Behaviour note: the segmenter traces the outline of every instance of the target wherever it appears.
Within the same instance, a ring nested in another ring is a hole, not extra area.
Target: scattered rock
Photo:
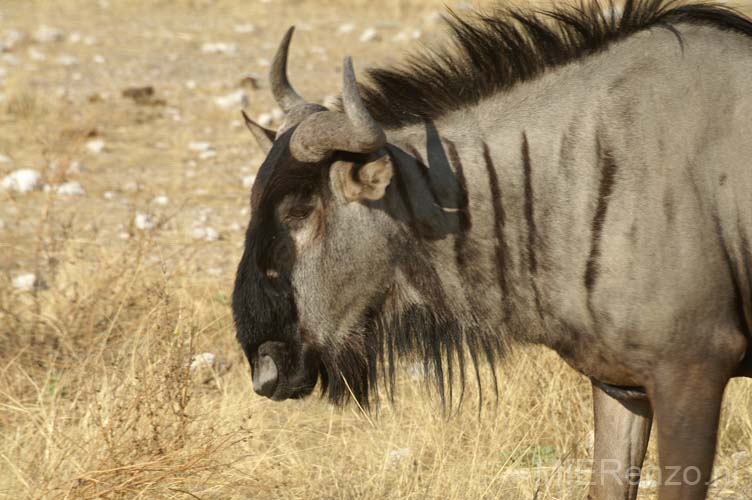
[[[85,145],[86,149],[91,153],[98,154],[102,153],[105,149],[105,144],[104,140],[100,139],[93,139],[88,141]]]
[[[62,184],[58,186],[56,190],[57,194],[65,196],[82,196],[86,193],[83,188],[79,182],[74,181],[70,181]]]
[[[5,32],[3,36],[0,40],[0,51],[9,52],[13,50],[17,45],[26,39],[26,34],[19,30],[12,29]]]
[[[41,43],[59,42],[63,41],[65,37],[65,33],[61,30],[57,28],[51,26],[45,25],[40,25],[33,35],[33,38],[36,42]]]
[[[30,47],[27,52],[28,55],[31,60],[39,62],[42,61],[46,60],[46,55],[41,51],[33,47]]]
[[[245,107],[249,106],[249,99],[244,90],[240,89],[224,96],[216,97],[214,100],[216,105],[223,109],[228,109],[232,108]]]
[[[258,116],[257,120],[260,125],[264,127],[267,127],[271,125],[274,120],[272,114],[270,113],[263,113]]]
[[[205,42],[201,47],[201,52],[209,54],[215,54],[234,55],[237,51],[237,46],[235,43],[217,42]]]
[[[242,184],[244,188],[250,189],[253,185],[255,181],[256,177],[255,175],[247,175],[249,176],[244,176],[242,179]]]
[[[273,120],[278,123],[283,121],[285,116],[284,112],[279,108],[273,108],[271,112]]]
[[[390,450],[387,455],[387,463],[390,465],[395,465],[406,460],[410,459],[412,456],[412,452],[410,448],[400,448],[398,449]]]
[[[11,158],[9,156],[2,154],[0,154],[0,163],[9,163],[11,162]]]
[[[115,197],[115,193],[111,191],[105,191],[103,194],[103,198],[106,200],[113,200]]]
[[[188,148],[193,151],[206,151],[211,149],[212,147],[210,143],[209,142],[201,141],[193,141],[188,144]]]
[[[226,363],[218,358],[214,353],[206,352],[192,356],[189,368],[194,379],[202,383],[208,383],[214,380],[217,376],[225,373],[229,368]]]
[[[21,193],[28,193],[41,188],[41,176],[38,171],[31,169],[20,169],[12,172],[4,178],[0,184],[4,189]]]
[[[17,56],[13,54],[7,53],[2,55],[2,61],[7,64],[14,66],[17,66],[21,64],[21,59]]]
[[[87,170],[85,166],[81,164],[81,162],[77,160],[72,160],[66,170],[66,175],[77,175],[82,172]]]
[[[268,67],[271,65],[271,61],[269,59],[265,58],[260,58],[258,59],[257,60],[257,64],[262,67]]]
[[[199,159],[204,160],[216,157],[217,154],[215,150],[211,149],[209,150],[203,151],[199,153]]]
[[[245,34],[253,33],[256,31],[256,27],[252,24],[248,23],[244,24],[241,24],[235,25],[233,29],[236,33]]]
[[[366,43],[369,42],[376,42],[381,40],[381,36],[375,28],[367,28],[360,36],[358,41]]]
[[[154,204],[162,206],[167,206],[169,203],[169,198],[165,195],[160,195],[155,197],[152,201]]]
[[[134,220],[134,224],[139,230],[148,231],[155,229],[157,225],[157,223],[155,219],[152,215],[144,213],[137,213]]]
[[[99,64],[103,64],[107,61],[106,60],[103,55],[97,54],[93,56],[93,59],[94,63]]]
[[[57,61],[60,65],[67,66],[71,66],[76,65],[79,63],[78,58],[72,55],[68,54],[63,54],[58,57]]]
[[[24,292],[33,291],[37,285],[37,276],[33,273],[24,273],[20,274],[13,278],[13,287],[17,290]]]
[[[220,239],[220,235],[218,231],[211,227],[194,227],[191,232],[192,238],[198,240],[202,240],[210,242],[218,241]]]
[[[345,34],[350,33],[354,31],[356,27],[355,24],[351,23],[344,23],[338,27],[338,33],[343,34]]]

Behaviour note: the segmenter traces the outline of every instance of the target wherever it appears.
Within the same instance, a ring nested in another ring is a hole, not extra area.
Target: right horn
[[[376,152],[386,144],[386,136],[382,128],[369,113],[360,95],[351,58],[347,57],[344,62],[343,73],[343,90],[342,97],[344,113],[325,111],[312,114],[301,123],[292,135],[290,146],[293,156],[300,161],[316,163],[326,158],[334,151],[342,151],[366,154]]]
[[[291,26],[285,34],[278,48],[271,66],[269,76],[272,93],[277,103],[286,114],[295,107],[302,104],[307,104],[305,100],[296,92],[290,83],[287,74],[287,62],[290,43],[294,30],[294,26]]]

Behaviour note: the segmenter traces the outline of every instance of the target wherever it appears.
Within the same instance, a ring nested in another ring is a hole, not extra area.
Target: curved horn
[[[269,76],[272,93],[277,103],[286,114],[294,107],[301,104],[306,104],[306,102],[293,88],[288,80],[287,71],[287,63],[289,47],[294,30],[294,26],[291,26],[285,34],[278,48],[271,66]]]
[[[344,59],[343,72],[343,106],[346,115],[352,125],[354,135],[353,139],[357,142],[358,152],[368,153],[376,151],[386,143],[386,137],[382,128],[372,117],[366,108],[360,95],[351,56]]]
[[[316,163],[324,159],[334,151],[344,151],[356,153],[371,153],[377,151],[386,144],[386,136],[380,125],[375,121],[366,108],[360,95],[351,58],[347,57],[344,62],[343,81],[343,92],[342,96],[344,113],[325,111],[314,113],[304,120],[293,133],[290,145],[293,156],[299,160],[310,163]]]

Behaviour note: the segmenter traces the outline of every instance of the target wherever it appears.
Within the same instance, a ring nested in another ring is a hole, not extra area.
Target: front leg
[[[589,496],[589,500],[634,500],[637,495],[641,468],[649,440],[652,420],[652,411],[647,398],[625,401],[620,401],[610,396],[593,383],[593,398],[595,433],[593,468]]]

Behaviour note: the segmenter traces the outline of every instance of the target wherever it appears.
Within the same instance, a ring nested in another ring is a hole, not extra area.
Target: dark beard
[[[393,403],[395,392],[396,365],[398,360],[421,361],[426,381],[434,385],[440,397],[443,408],[454,406],[454,386],[459,382],[458,408],[462,403],[466,378],[466,355],[469,354],[480,395],[481,381],[478,364],[484,359],[490,363],[493,375],[494,393],[499,396],[494,365],[503,357],[503,343],[497,334],[477,328],[467,329],[455,318],[424,306],[412,305],[398,313],[384,313],[382,307],[371,309],[366,315],[362,326],[352,334],[346,346],[336,349],[332,347],[322,354],[322,396],[326,394],[333,404],[341,405],[354,398],[363,409],[379,406],[379,383],[384,382],[387,396]]]

